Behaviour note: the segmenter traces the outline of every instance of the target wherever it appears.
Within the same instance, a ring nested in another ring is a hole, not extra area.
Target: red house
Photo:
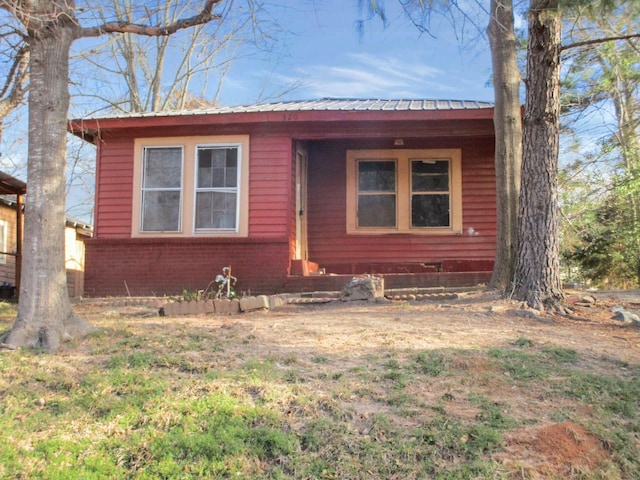
[[[179,112],[141,114],[71,121],[69,130],[97,146],[97,171],[94,237],[86,241],[85,294],[89,296],[173,294],[205,288],[227,264],[239,280],[238,289],[252,294],[340,289],[353,274],[370,273],[384,275],[386,288],[486,283],[493,265],[496,229],[493,107],[490,103],[459,101],[323,99],[304,102],[291,102]]]

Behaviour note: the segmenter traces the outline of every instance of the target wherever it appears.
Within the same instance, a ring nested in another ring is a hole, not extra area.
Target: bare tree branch
[[[636,38],[640,38],[640,33],[635,33],[633,34],[625,35],[593,39],[577,42],[561,46],[561,51],[577,47],[593,45],[600,44],[612,41],[627,40]]]
[[[11,101],[17,99],[19,102],[23,94],[24,82],[26,78],[29,60],[29,50],[27,46],[23,46],[16,54],[14,61],[7,75],[4,86],[0,90],[0,102]],[[6,96],[6,100],[2,98]]]
[[[78,38],[85,37],[97,37],[104,34],[115,33],[130,33],[148,36],[166,36],[171,35],[179,30],[189,28],[198,25],[205,24],[213,20],[220,20],[223,16],[213,13],[213,8],[223,0],[207,0],[203,9],[200,13],[191,17],[180,19],[174,22],[164,26],[158,25],[152,26],[136,24],[123,21],[115,22],[109,22],[97,27],[85,28],[79,29]]]

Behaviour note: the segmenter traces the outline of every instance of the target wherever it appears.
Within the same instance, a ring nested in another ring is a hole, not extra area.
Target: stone
[[[244,297],[240,299],[240,311],[244,312],[256,310],[266,309],[268,310],[270,306],[269,297],[265,295],[258,295],[260,296]]]
[[[274,309],[280,307],[281,307],[287,304],[287,298],[283,296],[277,295],[273,295],[269,297],[269,307],[270,309]]]
[[[539,310],[531,308],[526,309],[511,309],[506,311],[507,314],[515,316],[520,318],[536,320],[544,323],[553,324],[553,321],[548,319],[543,316],[543,312]]]
[[[161,307],[160,310],[162,313],[160,314],[166,316],[170,316],[174,315],[174,311],[173,304],[172,302],[168,302]]]
[[[206,314],[215,313],[215,309],[213,300],[206,300],[203,302],[204,310],[204,311]]]
[[[240,312],[240,304],[239,300],[235,299],[214,299],[215,314],[220,315],[236,314]]]
[[[198,300],[196,303],[195,308],[195,312],[197,315],[201,315],[206,313],[205,306],[205,302],[202,300]]]
[[[625,310],[621,307],[614,307],[612,310],[614,313],[613,319],[621,321],[625,324],[630,325],[640,325],[640,317],[633,313]]]
[[[186,301],[185,309],[185,313],[188,315],[192,316],[197,314],[198,313],[198,309],[197,304],[199,303],[195,300],[191,300],[187,302]]]
[[[341,296],[341,301],[366,300],[384,297],[384,279],[381,277],[377,277],[369,275],[364,275],[362,276],[354,277],[343,289]]]

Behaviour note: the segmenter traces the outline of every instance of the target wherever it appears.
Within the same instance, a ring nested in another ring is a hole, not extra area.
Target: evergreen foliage
[[[571,161],[564,164],[561,174],[563,221],[563,257],[570,272],[575,276],[601,284],[624,286],[640,281],[640,150],[639,145],[640,101],[640,38],[626,38],[618,40],[583,46],[567,50],[563,83],[563,103],[565,132],[581,143],[572,145]],[[627,36],[640,32],[640,3],[632,0],[619,2],[597,2],[578,8],[569,9],[565,15],[565,23],[572,26],[563,42],[568,45],[577,44],[596,38],[615,38]],[[598,128],[596,122],[608,125],[607,129]]]

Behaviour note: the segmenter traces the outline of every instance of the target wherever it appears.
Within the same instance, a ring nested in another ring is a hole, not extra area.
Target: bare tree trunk
[[[517,243],[518,215],[518,204],[520,192],[520,176],[522,160],[522,122],[519,96],[520,78],[517,61],[512,0],[491,0],[490,21],[487,31],[489,38],[491,49],[495,98],[494,119],[495,133],[495,162],[497,190],[497,221],[496,258],[492,278],[489,286],[504,291],[510,289],[514,271]]]
[[[529,15],[529,34],[527,54],[527,95],[524,118],[522,179],[518,236],[518,250],[514,278],[514,298],[526,301],[530,306],[540,309],[557,306],[564,297],[561,284],[559,262],[557,171],[559,143],[560,90],[559,86],[560,58],[560,17],[558,9],[558,0],[531,0]]]
[[[25,208],[24,245],[21,278],[20,300],[16,322],[4,340],[6,344],[22,347],[39,347],[52,352],[57,351],[62,340],[85,335],[95,329],[73,312],[68,295],[64,255],[66,138],[67,114],[69,103],[68,80],[69,50],[74,38],[75,25],[72,20],[73,16],[65,17],[66,12],[53,11],[56,7],[51,7],[45,12],[33,12],[41,15],[32,23],[49,23],[50,28],[31,30],[29,39],[31,51],[30,70],[28,192]]]
[[[202,11],[191,17],[179,19],[167,25],[152,26],[116,21],[89,28],[82,28],[75,14],[75,0],[0,0],[0,8],[8,12],[24,25],[31,51],[30,67],[28,193],[25,214],[24,244],[20,296],[18,315],[13,327],[4,338],[4,343],[15,347],[30,346],[41,347],[50,352],[57,351],[62,340],[84,336],[96,329],[74,314],[71,307],[67,288],[64,253],[65,203],[65,181],[67,116],[70,99],[68,88],[70,47],[74,40],[81,37],[94,37],[109,33],[134,33],[151,36],[170,36],[179,30],[221,19],[220,15],[213,13],[213,8],[223,0],[205,0]]]

